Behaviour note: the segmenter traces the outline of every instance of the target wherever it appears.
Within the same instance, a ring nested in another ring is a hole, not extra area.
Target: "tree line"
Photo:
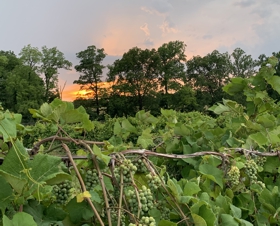
[[[194,56],[188,60],[185,53],[186,45],[183,41],[170,41],[155,49],[143,49],[136,47],[130,49],[110,65],[103,65],[103,61],[107,54],[103,48],[99,49],[93,45],[76,54],[80,64],[73,66],[79,74],[79,78],[73,82],[79,85],[81,89],[87,91],[87,96],[77,97],[74,101],[76,107],[83,105],[93,119],[102,119],[106,113],[112,117],[133,115],[138,111],[144,109],[155,115],[159,114],[161,108],[186,112],[191,111],[205,111],[216,102],[228,97],[222,88],[232,77],[239,77],[248,78],[255,75],[257,69],[269,58],[262,53],[257,59],[253,59],[251,55],[246,54],[241,48],[237,48],[231,53],[221,53],[217,49],[204,56]],[[60,98],[62,92],[58,86],[58,69],[71,70],[72,63],[65,59],[64,54],[55,47],[51,48],[44,46],[40,49],[28,45],[23,48],[17,57],[12,51],[0,51],[0,88],[1,92],[0,99],[1,105],[5,108],[22,114],[25,121],[31,120],[28,112],[29,108],[38,108],[44,102],[49,102],[56,98]],[[240,94],[230,98],[241,103],[245,102],[244,96]],[[268,86],[266,91],[277,100],[279,95]],[[110,87],[103,88],[100,84],[105,78]],[[276,67],[276,74],[280,76],[280,63]],[[271,53],[280,60],[280,52]],[[105,67],[109,71],[104,79],[104,71]]]

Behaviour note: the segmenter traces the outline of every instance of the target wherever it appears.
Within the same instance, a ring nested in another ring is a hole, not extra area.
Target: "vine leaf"
[[[200,165],[199,168],[200,173],[204,175],[209,179],[213,181],[218,184],[222,189],[223,187],[223,171],[222,171],[218,169],[214,166],[207,164],[202,164],[204,165]]]
[[[120,124],[119,121],[116,121],[114,125],[114,135],[119,135],[120,136],[122,132],[122,129]]]
[[[266,81],[271,85],[274,90],[276,90],[280,95],[280,77],[278,76],[273,76]]]
[[[198,184],[197,183],[188,181],[185,185],[184,188],[183,194],[186,196],[191,196],[198,193],[200,190],[201,192],[201,190]]]
[[[14,120],[10,118],[4,117],[0,122],[0,134],[2,134],[4,139],[4,142],[6,142],[10,141],[11,138],[16,138],[17,134],[16,128],[16,124]]]
[[[67,204],[66,209],[66,210],[69,214],[69,217],[72,223],[77,224],[81,222],[83,220],[87,220],[94,216],[94,213],[88,204],[85,202],[78,203],[75,197]]]
[[[6,207],[7,207],[8,203],[12,200],[12,197],[11,197],[13,193],[13,191],[11,187],[6,181],[4,177],[0,176],[0,182],[1,186],[0,193],[0,211],[1,209],[3,213],[4,212]]]
[[[159,226],[177,226],[177,224],[173,222],[166,220],[161,220],[158,225]]]
[[[103,154],[102,153],[99,147],[94,144],[93,151],[94,154],[98,157],[107,165],[109,164],[111,157],[108,156]]]
[[[34,221],[32,216],[27,213],[23,212],[19,212],[14,215],[12,220],[11,220],[6,216],[4,214],[3,219],[3,225],[8,226],[15,226],[24,225],[33,226],[37,226],[36,222]]]
[[[207,224],[205,220],[200,216],[194,213],[191,213],[194,223],[196,226],[207,226]]]
[[[219,225],[224,226],[239,226],[239,224],[231,215],[227,214],[221,214],[221,217],[222,223]]]
[[[151,116],[150,112],[145,112],[145,110],[140,110],[142,111],[137,112],[135,116],[136,119],[144,123],[156,124],[158,121],[158,119],[152,115]]]
[[[242,213],[241,209],[231,204],[230,203],[230,207],[232,215],[237,218],[241,218],[242,214]]]
[[[28,204],[23,206],[24,212],[25,212],[33,216],[33,218],[37,224],[37,225],[42,226],[52,225],[50,224],[58,221],[62,221],[67,215],[61,208],[58,208],[53,204],[47,207],[44,206],[40,203],[34,200],[29,200]]]
[[[144,149],[148,148],[149,145],[153,145],[154,144],[151,132],[151,130],[152,129],[149,128],[145,129],[142,133],[142,135],[138,137],[137,144],[141,145]]]
[[[27,182],[27,177],[24,171],[29,168],[28,167],[26,163],[26,160],[30,158],[29,157],[25,149],[22,144],[19,140],[17,140],[13,142],[13,146],[9,151],[4,160],[2,165],[0,167],[0,172],[7,181],[9,183],[10,183],[13,188],[16,192],[21,193],[23,189]]]
[[[136,134],[137,132],[136,126],[135,128],[127,119],[124,119],[122,122],[122,128],[129,132],[134,133]]]
[[[64,166],[64,165],[59,157],[44,154],[40,154],[40,153],[35,156],[33,160],[28,162],[28,167],[32,169],[30,173],[33,179],[40,183],[46,182],[54,178],[58,175],[61,174],[65,175],[66,173],[62,170]]]
[[[248,137],[250,138],[254,141],[260,146],[262,147],[264,145],[268,143],[268,139],[267,138],[263,133],[259,132],[252,134]]]

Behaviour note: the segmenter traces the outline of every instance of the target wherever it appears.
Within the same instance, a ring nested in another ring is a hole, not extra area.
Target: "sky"
[[[75,54],[84,50],[89,46],[94,45],[98,48],[103,48],[107,55],[103,62],[104,65],[112,64],[115,60],[121,58],[124,53],[136,46],[143,49],[157,48],[166,42],[180,40],[187,45],[186,50],[187,60],[197,55],[203,56],[215,50],[231,53],[237,47],[241,48],[255,59],[261,54],[271,55],[271,53],[280,51],[280,12],[280,0],[101,0],[47,0],[43,1],[29,0],[19,0],[7,1],[2,0],[0,4],[0,50],[11,51],[18,55],[21,49],[29,44],[33,47],[47,46],[48,48],[57,47],[73,65],[73,69],[69,71],[61,70],[59,76],[59,84],[61,88],[66,84],[63,93],[63,100],[70,100],[74,99],[73,93],[79,91],[79,86],[72,83],[79,78],[79,74],[75,71],[74,66],[80,63]]]

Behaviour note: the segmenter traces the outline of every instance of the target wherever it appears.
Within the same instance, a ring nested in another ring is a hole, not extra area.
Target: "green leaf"
[[[150,112],[145,112],[144,110],[140,110],[142,111],[137,112],[135,116],[135,118],[139,121],[143,122],[144,123],[156,124],[158,121],[158,119],[152,115],[151,116]]]
[[[183,194],[186,196],[191,196],[198,193],[200,190],[201,192],[201,190],[198,184],[197,183],[188,181],[185,185],[184,187]]]
[[[195,226],[207,226],[207,224],[205,220],[200,216],[194,213],[191,213]]]
[[[216,217],[214,213],[213,212],[212,208],[208,205],[202,205],[199,210],[199,215],[206,221],[207,225],[208,226],[213,226],[215,225]]]
[[[187,126],[181,123],[177,123],[174,129],[174,134],[178,136],[189,136],[191,133],[191,129]]]
[[[104,183],[107,191],[114,191],[114,186],[113,188],[112,180],[108,177],[103,177]]]
[[[126,119],[125,118],[122,122],[122,128],[127,131],[133,133],[137,133],[137,129]]]
[[[9,151],[4,160],[2,165],[0,167],[0,172],[7,181],[20,195],[21,193],[23,188],[26,184],[27,180],[27,176],[26,175],[23,171],[29,168],[28,167],[26,163],[26,161],[30,159],[29,158],[25,149],[21,142],[17,140],[13,142],[13,146]]]
[[[34,200],[29,200],[28,204],[23,206],[24,211],[32,216],[37,224],[38,225],[49,225],[54,222],[61,221],[67,216],[66,212],[65,212],[60,208],[58,208],[53,204],[47,207],[44,206],[40,203]]]
[[[114,125],[114,135],[121,135],[122,131],[121,125],[120,125],[119,121],[116,121]]]
[[[182,194],[182,190],[178,184],[178,183],[174,178],[173,180],[169,179],[168,179],[167,183],[168,187],[171,191],[177,200],[178,200],[180,195]]]
[[[224,86],[223,89],[226,92],[231,95],[234,95],[241,92],[246,88],[247,84],[246,80],[245,79],[240,77],[235,77],[237,78],[232,78],[230,83]]]
[[[250,138],[254,141],[260,146],[266,145],[268,143],[268,139],[267,138],[263,133],[259,132],[249,135],[249,139]]]
[[[69,176],[67,173],[63,172],[64,165],[60,158],[58,157],[45,154],[40,154],[40,153],[36,155],[35,156],[33,160],[28,162],[28,168],[32,170],[30,170],[30,174],[35,181],[39,183],[45,183],[45,182],[53,180],[55,178],[57,179],[58,174],[59,175],[64,177],[64,178]],[[37,189],[37,184],[32,184],[34,185],[30,187],[30,190],[35,189]]]
[[[13,197],[12,198],[13,191],[10,185],[11,184],[8,184],[4,177],[0,176],[0,182],[1,186],[0,193],[0,211],[1,209],[4,213],[6,207],[12,199]]]
[[[161,211],[157,210],[159,209],[154,208],[148,211],[150,217],[151,216],[156,220],[154,221],[159,222],[161,217]]]
[[[173,222],[166,220],[161,220],[158,225],[159,226],[177,226],[177,224]]]
[[[11,220],[7,217],[4,214],[3,219],[3,225],[6,226],[37,226],[36,222],[34,221],[32,216],[24,212],[19,212],[14,215],[12,220]]]
[[[276,90],[280,95],[280,77],[278,76],[273,76],[266,81],[271,85],[274,90]]]
[[[14,120],[10,118],[5,117],[4,119],[0,120],[0,134],[2,134],[4,139],[4,142],[7,142],[11,140],[9,139],[15,139],[17,137],[16,124]]]
[[[99,147],[94,144],[93,151],[94,154],[98,157],[107,165],[109,164],[111,157],[108,156],[103,154],[102,153]]]
[[[87,203],[88,202],[83,202],[77,203],[76,198],[75,196],[65,207],[66,210],[69,214],[70,219],[72,223],[77,224],[81,222],[83,220],[89,220],[92,216],[93,218],[94,214],[91,208]]]
[[[237,218],[241,218],[242,213],[241,209],[231,204],[230,203],[230,207],[232,215]]]
[[[144,130],[143,129],[142,135],[138,137],[137,144],[141,145],[141,147],[145,149],[149,147],[149,146],[154,144],[151,132],[151,130],[152,129],[148,128]]]
[[[226,106],[219,103],[218,104],[213,106],[208,109],[208,110],[212,111],[216,114],[221,114],[225,112],[230,112],[230,108]]]
[[[90,199],[94,202],[101,204],[101,200],[102,201],[99,196],[99,195],[96,191],[92,190],[89,191],[89,192],[91,196]]]
[[[239,226],[238,222],[236,221],[235,221],[234,217],[230,216],[232,215],[226,214],[221,214],[221,219],[222,223],[219,225],[224,226]]]
[[[52,113],[52,109],[50,105],[47,103],[43,103],[45,104],[42,104],[40,108],[40,112],[42,113],[42,116],[46,117],[50,115]]]
[[[223,175],[224,175],[223,171],[222,171],[211,165],[205,164],[203,164],[199,166],[199,169],[200,173],[201,173],[211,180],[215,182],[222,188],[223,188]]]

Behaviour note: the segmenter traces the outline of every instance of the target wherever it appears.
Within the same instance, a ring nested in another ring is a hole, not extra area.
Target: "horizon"
[[[182,0],[173,1],[165,0],[157,0],[129,1],[121,0],[117,2],[106,0],[97,3],[89,0],[81,2],[70,0],[37,2],[25,1],[15,1],[0,3],[2,10],[0,17],[1,25],[0,50],[11,51],[18,55],[21,49],[29,44],[33,47],[40,48],[45,45],[49,48],[57,47],[73,65],[79,64],[75,54],[84,50],[89,46],[94,45],[98,48],[103,48],[107,54],[102,64],[107,65],[112,63],[130,49],[136,46],[142,49],[158,48],[164,43],[177,40],[182,41],[187,45],[186,50],[187,59],[197,55],[203,56],[215,50],[231,53],[234,49],[239,47],[255,59],[261,54],[269,56],[274,52],[279,51],[278,39],[280,32],[278,26],[280,5],[280,1],[272,0],[231,0],[227,1],[217,0],[204,0],[200,1]],[[63,96],[80,90],[74,90],[73,81],[79,79],[79,74],[74,69],[71,71],[61,70],[59,76],[59,88],[66,83]]]

